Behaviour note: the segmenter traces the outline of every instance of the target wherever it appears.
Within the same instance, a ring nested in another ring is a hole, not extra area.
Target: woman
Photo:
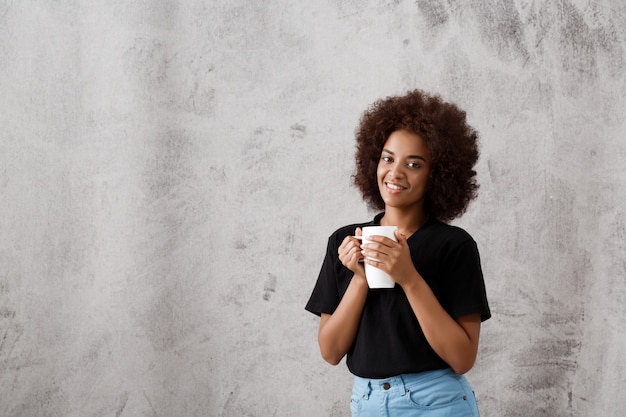
[[[471,369],[476,359],[481,322],[488,319],[490,315],[476,243],[466,231],[445,223],[463,214],[478,189],[473,168],[478,158],[477,134],[466,122],[465,113],[453,104],[444,102],[438,97],[416,90],[404,95],[377,101],[364,113],[357,131],[356,174],[353,181],[370,207],[381,212],[370,222],[344,226],[330,236],[326,254],[316,285],[306,306],[307,310],[320,316],[318,340],[322,357],[335,366],[347,355],[347,367],[355,375],[351,406],[352,416],[479,416],[474,394],[463,374]],[[380,268],[392,277],[396,284],[393,289],[368,289],[363,263]],[[382,236],[373,236],[363,245],[354,235],[360,236],[362,227],[372,225],[397,226],[396,241]]]

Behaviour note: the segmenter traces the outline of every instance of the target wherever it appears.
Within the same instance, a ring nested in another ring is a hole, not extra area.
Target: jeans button
[[[383,389],[385,390],[389,390],[391,386],[389,383],[384,383],[382,386]]]

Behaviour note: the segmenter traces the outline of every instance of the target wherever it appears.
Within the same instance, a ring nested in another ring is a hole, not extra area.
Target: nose
[[[392,178],[399,178],[403,176],[404,174],[404,172],[401,164],[395,163],[391,168],[389,172]]]

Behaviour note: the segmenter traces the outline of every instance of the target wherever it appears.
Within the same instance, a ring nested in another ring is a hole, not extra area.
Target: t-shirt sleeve
[[[336,245],[332,236],[328,241],[327,250],[317,281],[305,309],[310,312],[319,316],[323,313],[332,314],[340,302],[340,295],[338,290],[337,267],[338,257]]]
[[[491,313],[489,308],[479,254],[477,246],[474,240],[468,239],[463,242],[451,251],[446,262],[448,269],[446,274],[447,280],[446,286],[448,289],[447,293],[441,305],[455,318],[465,315],[479,313],[481,314],[481,321],[485,321],[491,317]]]

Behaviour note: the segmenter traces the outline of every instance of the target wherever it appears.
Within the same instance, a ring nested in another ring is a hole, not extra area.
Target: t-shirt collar
[[[422,230],[432,223],[434,222],[434,220],[433,216],[429,215],[428,215],[427,219],[421,227],[415,232],[410,236],[413,236],[418,232]],[[376,226],[380,225],[380,222],[385,213],[386,212],[382,212],[377,214],[376,214],[373,220],[370,224]]]

